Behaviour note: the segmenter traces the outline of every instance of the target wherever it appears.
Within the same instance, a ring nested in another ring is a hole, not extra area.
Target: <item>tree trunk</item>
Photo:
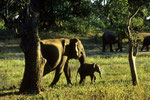
[[[46,62],[46,61],[42,56],[41,51],[40,40],[38,34],[38,22],[39,10],[39,6],[38,1],[31,0],[31,1],[28,6],[27,11],[27,13],[25,19],[25,23],[21,26],[23,26],[22,31],[23,31],[21,37],[21,42],[20,46],[22,49],[24,53],[25,59],[25,70],[23,79],[21,84],[20,91],[22,93],[41,93],[39,92],[43,89],[41,83],[42,78],[43,74],[44,66]]]
[[[131,30],[130,32],[130,28],[128,25],[128,32],[129,38],[128,36],[129,42],[129,62],[131,73],[133,85],[138,85],[138,78],[136,70],[136,61],[135,63],[137,51],[137,45],[136,47],[134,43],[133,45],[133,41],[131,37],[132,37]]]
[[[129,42],[129,61],[131,73],[133,85],[138,85],[138,78],[136,70],[136,61],[135,63],[136,59],[136,50],[135,53],[133,49],[136,49],[138,48],[134,48],[133,44],[131,43],[133,42]],[[135,54],[135,55],[134,56],[134,54]]]

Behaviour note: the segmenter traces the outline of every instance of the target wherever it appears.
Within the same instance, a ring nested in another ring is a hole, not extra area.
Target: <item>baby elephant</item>
[[[80,75],[80,83],[79,81],[80,84],[85,81],[85,77],[88,76],[92,77],[91,78],[91,84],[93,82],[93,78],[95,83],[96,78],[94,74],[94,72],[98,72],[101,78],[101,71],[99,66],[97,66],[99,65],[95,63],[93,64],[84,63],[83,65],[82,63],[77,72],[76,79],[77,79],[78,72]]]

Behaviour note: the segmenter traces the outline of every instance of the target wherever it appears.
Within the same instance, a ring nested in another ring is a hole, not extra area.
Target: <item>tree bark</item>
[[[25,59],[25,70],[23,78],[20,89],[21,94],[22,93],[40,93],[40,92],[43,88],[41,84],[41,82],[43,74],[44,66],[46,62],[46,61],[42,56],[41,51],[40,40],[38,34],[38,24],[39,8],[39,0],[36,1],[32,0],[29,3],[27,10],[27,13],[25,19],[25,23],[22,24],[23,28],[22,26],[21,42],[20,46],[24,53]]]

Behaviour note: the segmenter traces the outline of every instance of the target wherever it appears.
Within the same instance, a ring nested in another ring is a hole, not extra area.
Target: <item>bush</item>
[[[4,22],[4,21],[0,19],[0,29],[5,29]]]

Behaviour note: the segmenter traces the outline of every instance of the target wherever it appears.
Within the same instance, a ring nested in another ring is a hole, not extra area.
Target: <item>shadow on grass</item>
[[[119,84],[117,85],[124,84],[132,84],[132,80],[124,80],[120,79],[122,80],[115,80],[103,81],[105,80],[94,83],[97,84],[95,85],[102,84],[104,85],[109,83],[109,84],[113,85],[114,84]]]
[[[1,90],[0,91],[0,97],[9,96],[14,95],[18,95],[22,94],[18,91],[13,89],[3,89]]]

